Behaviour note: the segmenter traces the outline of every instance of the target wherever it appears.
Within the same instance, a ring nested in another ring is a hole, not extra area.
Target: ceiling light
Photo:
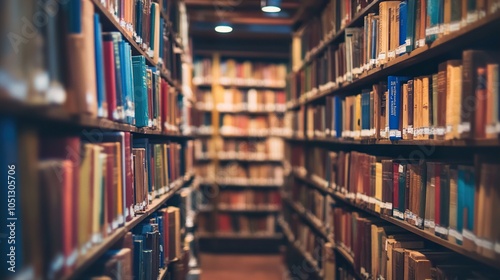
[[[224,23],[222,23],[220,24],[215,27],[215,31],[219,33],[228,33],[232,32],[233,28],[229,25]]]
[[[279,0],[262,0],[261,3],[261,9],[263,12],[270,13],[277,13],[281,11],[280,4],[281,1]]]

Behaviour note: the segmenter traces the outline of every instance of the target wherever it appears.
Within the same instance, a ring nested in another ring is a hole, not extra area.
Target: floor
[[[201,269],[201,280],[280,280],[285,279],[283,267],[282,256],[280,255],[256,255],[218,254],[210,254],[204,253],[200,255]]]

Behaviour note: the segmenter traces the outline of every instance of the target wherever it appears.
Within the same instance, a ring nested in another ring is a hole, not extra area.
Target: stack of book
[[[139,279],[158,279],[160,275],[165,272],[170,264],[174,265],[182,261],[189,252],[182,244],[181,228],[185,227],[181,223],[180,209],[172,206],[157,211],[152,215],[150,220],[139,224],[130,232],[125,235],[122,240],[115,244],[112,249],[107,251],[91,269],[92,273],[85,276],[88,277],[108,277],[112,278],[121,277],[131,277]],[[176,271],[163,279],[178,279],[173,274],[182,272]]]
[[[271,189],[267,190],[253,190],[248,189],[244,190],[224,190],[219,193],[219,200],[218,207],[219,209],[250,210],[278,210],[281,205],[281,199],[279,191]]]
[[[496,51],[467,50],[462,53],[462,59],[451,60],[440,63],[438,72],[427,75],[414,77],[402,76],[389,76],[386,82],[378,83],[358,94],[343,97],[339,96],[328,96],[324,105],[307,106],[306,114],[305,128],[301,119],[302,110],[288,113],[291,120],[287,123],[296,136],[304,134],[308,137],[326,137],[356,139],[369,138],[373,139],[412,140],[497,139],[500,131],[500,122],[498,94],[496,83],[500,53]]]

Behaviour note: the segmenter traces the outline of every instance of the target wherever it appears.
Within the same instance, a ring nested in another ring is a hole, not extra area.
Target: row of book
[[[201,134],[212,134],[213,132],[212,119],[212,114],[213,113],[199,110],[198,111],[195,107],[191,112],[191,118],[192,124],[194,128],[192,133]]]
[[[392,216],[458,245],[469,251],[473,251],[490,258],[499,257],[494,245],[499,243],[498,231],[493,218],[498,209],[497,192],[494,181],[500,169],[500,164],[491,156],[476,154],[474,162],[460,161],[451,161],[396,159],[375,156],[357,152],[328,152],[323,150],[317,153],[316,162],[321,162],[306,167],[313,180],[361,206],[383,215]]]
[[[271,134],[275,133],[278,134],[283,129],[284,123],[283,116],[272,114],[265,116],[234,115],[234,114],[225,113],[220,115],[220,130],[221,134],[237,134],[241,135],[250,134]]]
[[[282,212],[284,221],[288,224],[291,236],[288,238],[293,238],[292,242],[297,245],[299,249],[306,256],[302,256],[302,260],[307,259],[313,262],[314,267],[308,269],[308,273],[313,272],[315,268],[319,270],[323,269],[323,261],[325,240],[315,232],[312,229],[288,204],[284,204]]]
[[[292,182],[286,184],[286,189],[289,194],[291,199],[295,202],[304,207],[307,213],[319,224],[323,224],[325,228],[329,229],[329,226],[331,218],[325,210],[325,205],[330,205],[332,201],[331,197],[326,195],[318,190],[310,187],[304,184],[299,181],[295,180]]]
[[[245,180],[251,179],[254,180],[262,179],[267,180],[281,181],[283,178],[283,167],[279,164],[257,163],[228,162],[230,163],[221,163],[218,169],[218,174],[217,178],[239,178]]]
[[[329,0],[319,16],[312,17],[304,27],[301,33],[301,60],[305,59],[306,55],[319,45],[321,41],[332,36],[348,25],[354,17],[360,13],[365,7],[374,0]]]
[[[18,267],[23,269],[23,264],[34,266],[35,275],[54,275],[70,273],[79,259],[84,257],[87,252],[123,226],[135,216],[147,210],[154,198],[168,192],[171,188],[182,185],[188,162],[192,166],[193,148],[191,143],[183,147],[176,143],[160,142],[148,144],[147,139],[137,139],[128,132],[90,132],[80,137],[73,137],[39,135],[33,130],[26,128],[21,129],[10,119],[4,118],[0,120],[1,134],[0,148],[3,152],[5,166],[9,165],[12,185],[19,179],[18,200],[19,212],[15,213],[18,217],[20,225],[18,235],[28,244],[24,260],[19,259]],[[0,215],[6,218],[9,213],[4,212]],[[159,151],[153,154],[152,149]]]
[[[161,67],[146,66],[146,56],[131,56],[134,51],[121,32],[103,32],[100,16],[95,10],[95,4],[89,0],[71,1],[64,4],[56,3],[52,6],[41,5],[33,8],[33,12],[57,11],[53,16],[45,14],[48,22],[37,29],[34,25],[30,25],[35,36],[42,42],[43,47],[32,46],[34,41],[17,45],[15,54],[6,53],[12,57],[7,65],[2,65],[3,78],[0,87],[12,98],[38,104],[64,104],[68,112],[74,114],[84,114],[106,118],[139,126],[152,126],[151,121],[156,119],[158,128],[164,127],[160,120],[171,126],[177,126],[177,94],[171,93],[167,83],[160,78]],[[137,1],[137,5],[144,5],[144,13],[153,13],[155,20],[151,19],[151,24],[140,24],[147,29],[148,38],[144,43],[150,45],[151,55],[156,64],[160,55],[160,49],[165,49],[158,35],[160,28],[159,8],[157,3]],[[4,32],[14,34],[22,34],[20,27],[7,26]],[[26,11],[31,8],[16,9],[18,4],[10,3],[12,10]],[[24,69],[16,70],[17,65],[36,70],[27,73]],[[44,83],[37,82],[43,77]],[[68,26],[63,30],[59,26]]]
[[[358,63],[353,63],[347,72],[356,68],[363,68],[367,65],[382,64],[402,54],[424,46],[445,35],[459,30],[489,14],[495,13],[498,9],[498,1],[473,1],[469,2],[457,0],[449,1],[405,0],[403,1],[383,1],[378,3],[378,13],[369,13],[365,16],[362,27],[353,27],[345,28],[345,44],[358,49],[348,51],[347,55],[352,54],[352,59],[358,59]],[[307,52],[312,50],[319,45],[321,40],[329,37],[332,29],[345,27],[351,20],[353,14],[357,14],[372,1],[344,1],[332,0],[324,11],[321,20],[319,17],[311,20],[302,37],[302,52],[304,57]],[[327,8],[334,8],[333,12]]]
[[[300,110],[287,117],[292,123],[290,129],[297,131],[297,136],[304,136],[300,129],[305,129],[306,137],[369,138],[397,140],[404,139],[434,139],[441,140],[474,138],[475,139],[496,139],[500,130],[500,121],[497,83],[499,55],[496,51],[465,50],[461,60],[449,60],[440,64],[438,73],[415,77],[389,76],[386,82],[374,84],[371,89],[362,90],[359,94],[345,97],[335,96],[327,96],[324,105],[308,106],[305,112]]]
[[[365,217],[359,213],[338,207],[334,207],[334,236],[336,245],[352,259],[356,273],[365,277],[389,279],[444,279],[473,279],[493,279],[495,274],[485,268],[472,263],[463,257],[453,252],[428,244],[420,238],[407,232],[403,229],[371,217]]]
[[[238,158],[245,159],[279,159],[283,158],[284,148],[284,143],[281,138],[273,137],[269,137],[263,140],[258,139],[253,141],[233,139],[225,139],[222,141],[218,141],[214,143],[214,141],[210,139],[198,139],[194,141],[195,158],[203,159],[204,158],[216,156],[220,159],[229,159],[233,158],[238,159]],[[214,152],[217,147],[218,153]]]
[[[198,213],[198,225],[197,232],[202,234],[207,233],[212,233],[214,232],[220,235],[228,234],[226,235],[257,236],[273,236],[276,232],[276,227],[275,223],[276,217],[273,215],[268,215],[264,213],[263,215],[246,215],[231,213],[232,214],[224,213],[217,213],[215,219],[215,224],[211,223],[210,220],[209,213]]]
[[[238,89],[232,88],[230,89],[225,89],[223,93],[223,97],[220,103],[217,103],[216,107],[218,111],[268,111],[272,112],[285,110],[285,94],[283,91],[261,90],[252,89],[245,91]],[[212,110],[214,105],[212,91],[207,91],[199,90],[196,92],[197,108],[201,110]]]
[[[180,27],[179,12],[179,1],[162,1],[142,0],[140,1],[122,2],[106,1],[102,1],[103,6],[110,12],[114,19],[125,31],[128,36],[133,39],[146,54],[151,57],[154,63],[159,65],[162,69],[168,69],[174,79],[180,79],[181,71],[180,67],[181,65],[180,56],[175,50],[174,40],[177,39],[172,31],[177,31]]]
[[[189,251],[185,248],[182,240],[181,231],[182,226],[180,219],[181,216],[179,208],[171,206],[161,209],[152,215],[150,219],[136,226],[132,231],[128,233],[117,243],[100,258],[85,277],[96,279],[110,279],[123,278],[146,279],[158,279],[161,269],[166,269],[171,262],[175,268],[171,266],[173,273],[168,279],[181,279],[179,274],[183,273],[177,263],[183,263],[189,256]]]
[[[1,119],[0,124],[2,134],[0,147],[5,157],[5,166],[10,165],[21,183],[18,187],[24,189],[21,195],[30,194],[20,204],[21,208],[28,207],[21,215],[27,219],[20,219],[25,227],[36,233],[37,237],[27,237],[26,244],[42,239],[47,242],[30,251],[32,258],[37,261],[42,258],[46,260],[45,265],[53,270],[44,273],[70,272],[79,258],[85,256],[86,252],[133,218],[135,214],[147,210],[149,204],[154,198],[167,192],[176,184],[182,183],[182,176],[186,171],[186,162],[192,162],[193,148],[183,148],[177,143],[159,142],[149,143],[147,139],[134,139],[129,132],[90,132],[80,137],[73,137],[39,135],[33,130],[25,128],[19,129],[13,120]],[[39,228],[38,222],[43,220],[47,227]]]
[[[224,85],[238,84],[245,85],[274,86],[284,86],[284,83],[287,69],[285,64],[281,63],[273,63],[242,61],[237,61],[232,59],[221,60],[219,67],[219,71],[220,83]],[[212,70],[212,60],[209,58],[204,58],[200,59],[195,59],[193,67],[194,67],[194,74],[193,83],[211,83],[213,75]]]
[[[425,279],[433,275],[440,275],[440,277],[449,277],[459,275],[464,272],[460,268],[455,275],[454,269],[466,265],[467,277],[481,276],[488,280],[492,276],[491,272],[480,266],[472,264],[463,257],[451,252],[429,244],[422,239],[409,233],[404,229],[374,217],[366,217],[347,208],[342,208],[331,199],[326,197],[310,186],[295,183],[291,189],[292,198],[305,192],[311,194],[317,193],[316,197],[310,196],[304,200],[300,198],[305,204],[306,213],[311,213],[316,218],[321,220],[322,226],[333,240],[337,251],[342,255],[342,259],[348,262],[350,267],[354,267],[355,273],[348,274],[358,280],[355,275],[360,275],[365,278],[403,279],[403,271],[413,270],[413,275],[420,275],[414,273],[424,273],[419,276],[412,276],[407,279]],[[317,235],[313,239],[321,238],[318,234],[311,230],[307,223],[297,222],[300,218],[293,212],[288,218],[288,224],[300,224],[299,229],[311,235]],[[323,250],[323,258],[317,258],[323,261],[324,274],[328,273],[327,260],[327,254]],[[397,255],[390,249],[403,248],[405,249],[398,253],[406,255],[406,260]],[[420,258],[411,259],[413,253],[414,258],[418,256],[423,260],[424,264],[418,262],[410,263]],[[342,263],[338,257],[336,264],[338,271],[342,268]],[[315,254],[319,253],[319,245],[315,244],[313,248]],[[322,215],[326,219],[320,219]],[[317,267],[321,268],[320,262]]]
[[[281,206],[281,198],[279,190],[257,190],[248,189],[244,190],[222,190],[218,195],[218,208],[241,209],[248,209],[271,208],[277,208]]]

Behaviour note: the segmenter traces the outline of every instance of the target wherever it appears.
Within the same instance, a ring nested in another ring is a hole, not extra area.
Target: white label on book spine
[[[475,242],[477,238],[476,237],[473,232],[470,231],[466,229],[463,229],[462,234],[465,239],[472,240],[474,242]]]
[[[380,54],[379,52],[378,59],[380,60],[384,60],[386,57],[386,53],[385,52],[381,52]]]
[[[475,242],[477,246],[481,247],[487,250],[493,250],[494,245],[493,242],[490,241],[486,239],[483,239],[477,238]]]
[[[496,242],[494,246],[494,251],[498,254],[500,254],[500,243]]]
[[[396,53],[398,55],[402,54],[406,52],[406,44],[402,45],[401,45],[397,48]]]
[[[444,227],[438,226],[435,227],[435,232],[439,233],[443,235],[448,235],[448,229]]]
[[[457,239],[458,240],[462,241],[463,239],[462,235],[456,230],[451,228],[449,230],[449,236],[451,236]]]
[[[412,126],[408,126],[407,129],[407,134],[409,134],[413,135],[414,131]]]
[[[425,135],[429,135],[430,134],[430,130],[429,127],[424,127],[423,130],[423,134]]]
[[[389,51],[388,54],[388,58],[394,58],[395,56],[395,52],[393,51]]]
[[[401,219],[404,219],[404,214],[399,211],[400,210],[394,209],[393,212],[393,216]]]
[[[389,133],[389,137],[396,137],[396,134],[397,130],[390,130]]]
[[[426,28],[425,33],[426,36],[430,36],[435,35],[439,33],[439,26],[436,26],[432,27]]]
[[[465,122],[461,123],[458,127],[458,132],[461,133],[470,132],[471,126],[470,127],[470,122]]]
[[[449,23],[448,26],[448,31],[450,32],[454,32],[459,30],[461,26],[461,22],[460,21],[456,21],[456,22]]]
[[[493,134],[497,132],[496,129],[496,125],[494,124],[487,124],[485,130],[486,134]]]

